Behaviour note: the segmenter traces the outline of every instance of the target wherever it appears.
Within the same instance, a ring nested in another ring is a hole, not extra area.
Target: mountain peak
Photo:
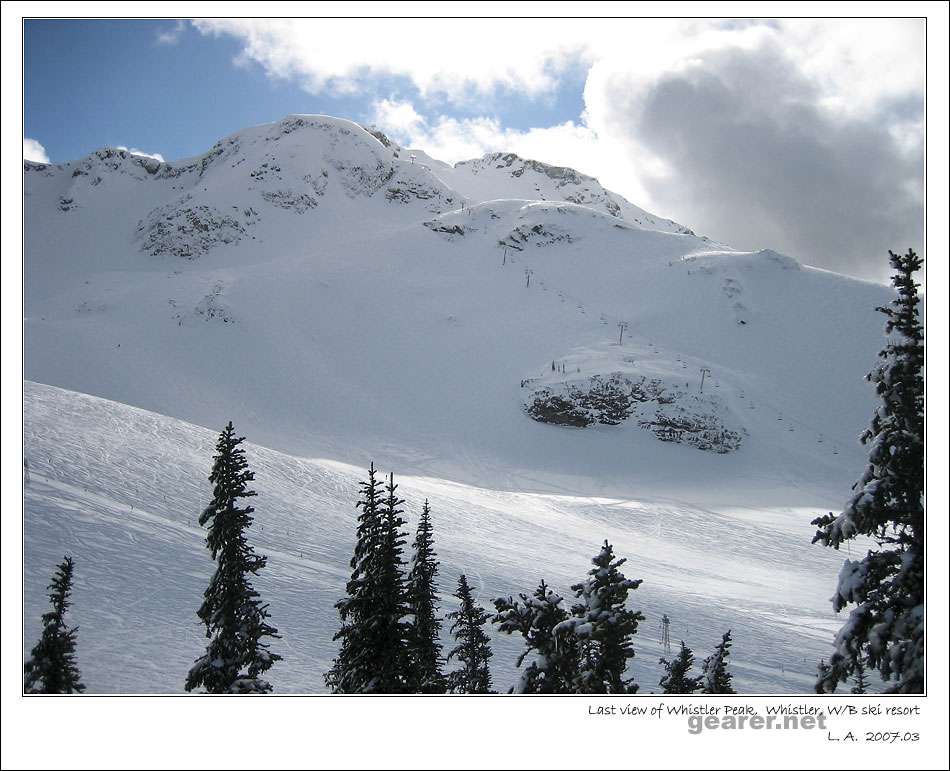
[[[433,159],[421,151],[406,151],[376,127],[365,127],[348,119],[320,114],[290,114],[278,121],[245,128],[218,140],[209,150],[195,157],[165,162],[116,148],[102,148],[78,160],[58,165],[24,164],[24,171],[52,176],[68,173],[56,206],[65,212],[89,204],[90,199],[124,180],[162,180],[169,184],[169,200],[152,211],[162,219],[186,196],[191,200],[215,189],[215,202],[202,202],[198,205],[223,211],[218,202],[223,195],[229,209],[254,211],[260,201],[301,213],[334,200],[333,189],[338,188],[346,199],[368,199],[380,194],[388,201],[406,204],[421,202],[426,214],[443,214],[462,205],[500,199],[520,199],[583,205],[644,229],[692,235],[692,231],[676,222],[653,215],[603,187],[597,179],[573,169],[524,158],[512,152],[496,152],[452,165]],[[223,214],[213,220],[225,221]]]

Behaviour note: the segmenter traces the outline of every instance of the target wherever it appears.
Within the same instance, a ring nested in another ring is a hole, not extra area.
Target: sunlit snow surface
[[[671,638],[685,638],[701,658],[709,653],[727,627],[734,631],[733,665],[738,689],[747,692],[809,691],[817,658],[824,656],[837,621],[827,602],[842,556],[809,544],[809,512],[783,508],[714,510],[669,498],[616,499],[507,492],[419,477],[397,476],[413,528],[425,496],[432,502],[445,611],[459,573],[465,572],[484,605],[497,595],[533,590],[541,577],[564,594],[584,574],[604,537],[627,559],[626,574],[645,581],[630,599],[647,617],[639,632],[632,671],[646,693],[657,688],[662,613],[672,617]],[[39,632],[49,574],[66,552],[77,561],[72,623],[79,625],[79,663],[90,692],[180,692],[188,666],[204,647],[203,633],[195,613],[213,568],[196,518],[211,495],[207,479],[216,436],[212,431],[109,401],[34,383],[25,383],[25,443],[30,475],[26,488],[26,622],[24,644],[30,648]],[[338,624],[333,606],[345,583],[355,524],[354,502],[363,470],[331,461],[302,459],[248,444],[248,462],[257,475],[253,543],[270,561],[256,582],[283,637],[273,648],[285,658],[271,670],[276,691],[317,692],[337,647],[330,639]],[[493,633],[495,687],[505,691],[514,682],[517,642]]]
[[[737,684],[745,691],[806,691],[839,623],[828,603],[844,554],[811,545],[811,519],[843,504],[865,454],[856,439],[874,409],[873,389],[862,379],[876,359],[889,289],[806,267],[772,251],[738,252],[628,203],[588,177],[501,155],[451,167],[382,142],[353,123],[323,116],[294,116],[228,136],[204,156],[167,165],[108,150],[59,166],[26,164],[25,183],[25,446],[32,473],[25,500],[27,647],[38,633],[48,577],[66,550],[76,558],[76,605],[83,676],[92,691],[178,690],[204,642],[194,613],[212,569],[195,520],[206,502],[215,434],[229,419],[254,443],[248,454],[259,481],[256,545],[272,559],[258,584],[283,635],[272,680],[279,691],[318,690],[333,654],[334,602],[343,590],[352,544],[358,483],[369,461],[397,474],[415,518],[426,495],[431,499],[446,595],[464,569],[486,605],[494,595],[532,591],[542,577],[567,597],[606,537],[643,584],[632,599],[646,613],[632,670],[646,692],[656,687],[661,615],[671,615],[673,641],[683,637],[702,660],[727,628],[733,628]],[[580,429],[535,422],[523,409],[531,391],[614,374],[660,380],[743,436],[739,450],[723,455],[656,439],[635,420]],[[504,691],[513,681],[517,641],[495,637],[495,684]]]

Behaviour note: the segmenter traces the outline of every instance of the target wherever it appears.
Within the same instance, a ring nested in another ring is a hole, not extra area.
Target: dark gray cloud
[[[663,76],[645,91],[631,90],[629,97],[614,104],[612,131],[621,131],[667,163],[673,175],[647,178],[646,185],[659,207],[708,236],[740,248],[772,247],[813,265],[874,280],[887,277],[887,249],[923,248],[923,147],[900,146],[891,129],[922,120],[923,97],[909,96],[879,106],[874,115],[849,116],[819,107],[820,92],[776,46],[765,46],[751,51],[732,50],[703,55],[700,63]],[[615,95],[625,93],[619,82],[611,89]]]

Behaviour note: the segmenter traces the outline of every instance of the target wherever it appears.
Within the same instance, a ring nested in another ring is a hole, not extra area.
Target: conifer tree
[[[402,557],[405,534],[399,529],[405,524],[400,507],[403,502],[396,494],[397,487],[391,474],[384,499],[374,468],[371,464],[368,482],[361,483],[362,496],[356,507],[360,509],[356,544],[351,564],[352,573],[346,587],[347,597],[335,603],[343,624],[333,639],[341,641],[340,651],[331,669],[325,676],[326,683],[333,691],[345,693],[401,693],[410,690],[412,681],[409,645],[411,631]]]
[[[728,662],[731,644],[731,629],[724,634],[721,642],[716,648],[714,654],[705,660],[703,668],[702,687],[702,694],[736,694],[731,684],[732,676],[728,669]]]
[[[235,693],[255,694],[271,692],[272,685],[260,676],[282,657],[270,651],[266,638],[279,638],[276,628],[268,623],[269,613],[249,580],[267,565],[267,558],[257,554],[247,540],[246,533],[253,523],[254,507],[242,505],[242,500],[257,494],[246,486],[254,479],[254,473],[249,470],[241,444],[245,437],[237,437],[230,421],[218,438],[217,450],[209,480],[213,486],[213,499],[199,518],[199,525],[208,525],[207,546],[217,566],[197,614],[205,625],[209,641],[205,654],[196,661],[187,676],[185,688],[188,692],[202,686],[208,694]]]
[[[629,591],[637,589],[643,581],[627,579],[620,570],[626,559],[614,559],[612,546],[606,541],[600,551],[592,560],[593,566],[587,579],[571,587],[579,601],[572,608],[572,617],[558,624],[554,631],[560,637],[569,631],[578,639],[580,650],[580,664],[575,680],[575,691],[581,693],[637,693],[638,687],[632,678],[623,678],[627,663],[635,654],[632,641],[643,615],[626,607]]]
[[[411,643],[412,635],[411,614],[404,572],[403,550],[407,533],[402,529],[406,523],[402,516],[403,510],[399,507],[405,502],[396,495],[397,486],[391,473],[385,489],[381,521],[382,526],[377,585],[378,612],[376,629],[380,659],[378,678],[373,690],[384,693],[397,693],[411,690],[412,679]]]
[[[70,604],[69,597],[71,589],[73,570],[73,560],[66,555],[51,580],[49,597],[52,609],[42,616],[43,630],[40,640],[32,649],[30,658],[24,666],[25,675],[24,690],[28,693],[59,694],[82,693],[86,689],[82,682],[75,655],[76,639],[78,627],[68,628],[65,622],[65,613]]]
[[[854,672],[858,660],[864,656],[867,666],[878,671],[892,693],[922,693],[924,684],[924,432],[923,331],[919,317],[919,298],[914,276],[923,262],[911,249],[904,256],[889,252],[897,296],[888,306],[877,308],[886,316],[885,333],[889,340],[880,354],[880,363],[866,378],[873,383],[881,402],[861,440],[869,449],[868,467],[855,485],[851,499],[840,514],[821,516],[812,522],[819,528],[813,540],[836,549],[853,538],[867,537],[876,541],[879,548],[870,550],[863,559],[844,562],[832,603],[836,612],[853,605],[848,618],[836,636],[828,670],[816,685],[817,692],[831,692]]]
[[[456,595],[460,603],[459,610],[449,613],[448,617],[452,622],[451,631],[457,644],[448,654],[447,661],[456,660],[461,664],[460,668],[449,673],[447,678],[449,691],[455,693],[491,693],[491,677],[488,661],[492,656],[489,639],[482,628],[490,618],[490,614],[478,605],[473,599],[471,589],[464,574],[460,578]]]
[[[356,505],[359,511],[356,542],[350,563],[351,576],[346,586],[347,596],[334,604],[341,617],[341,628],[333,638],[340,641],[340,650],[331,669],[325,676],[326,683],[334,692],[355,693],[362,692],[373,677],[373,653],[369,631],[370,620],[374,611],[373,582],[376,556],[381,528],[380,510],[382,493],[372,462],[368,472],[368,482],[360,482],[361,496]]]
[[[434,549],[430,507],[427,498],[424,503],[413,546],[413,553],[407,579],[408,602],[412,617],[411,651],[412,691],[424,693],[444,693],[446,688],[445,678],[441,670],[441,645],[440,640],[441,622],[436,612],[437,602],[436,578],[439,570],[439,563]]]
[[[853,673],[854,684],[850,692],[855,695],[867,694],[868,683],[867,672],[863,657],[859,657],[855,662]]]
[[[830,669],[824,658],[821,658],[818,663],[816,670],[816,687],[815,689],[816,693],[823,693],[820,685],[825,679],[829,673]]]
[[[507,634],[520,633],[525,641],[525,649],[518,657],[516,664],[520,668],[527,657],[533,653],[533,658],[512,690],[517,693],[535,693],[546,694],[574,692],[579,665],[579,652],[577,639],[569,629],[556,636],[554,628],[569,616],[561,606],[563,598],[551,590],[542,580],[532,596],[520,594],[520,601],[511,597],[494,599],[496,613],[492,619],[500,631]]]
[[[659,682],[663,694],[691,694],[700,689],[703,680],[702,676],[690,676],[690,671],[694,662],[694,653],[682,640],[679,653],[672,660],[660,659],[660,663],[664,666],[665,673]]]

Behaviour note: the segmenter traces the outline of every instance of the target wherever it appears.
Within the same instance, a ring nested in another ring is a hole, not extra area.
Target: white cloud
[[[923,250],[923,92],[922,27],[915,23],[866,24],[801,22],[705,36],[670,47],[668,61],[657,70],[631,68],[629,63],[605,58],[592,67],[585,86],[586,122],[602,136],[610,136],[636,160],[638,180],[649,196],[639,203],[740,248],[776,248],[812,264],[879,280],[885,276],[887,248]]]
[[[187,27],[186,21],[179,18],[172,27],[164,28],[160,29],[156,34],[155,41],[158,45],[164,45],[173,46],[178,44]]]
[[[373,108],[373,122],[380,127],[398,137],[405,139],[423,129],[425,121],[410,102],[385,99],[375,101]]]
[[[298,79],[309,92],[364,92],[381,76],[406,77],[425,98],[444,96],[455,102],[476,100],[500,87],[533,96],[554,91],[563,72],[573,64],[592,65],[606,62],[608,70],[625,72],[647,82],[711,50],[752,50],[768,39],[779,41],[785,54],[799,65],[803,73],[820,84],[826,106],[840,110],[865,112],[881,99],[922,87],[924,70],[923,19],[841,19],[720,21],[643,19],[225,19],[197,19],[193,23],[202,34],[233,37],[241,43],[240,64],[258,63],[272,78]]]
[[[151,153],[134,148],[130,148],[122,145],[117,145],[116,149],[128,152],[133,155],[150,158],[164,163],[164,157],[159,153]]]
[[[451,162],[501,149],[580,170],[640,205],[734,244],[786,248],[812,264],[861,272],[859,263],[887,247],[879,239],[916,240],[923,184],[922,163],[925,59],[923,19],[856,19],[711,20],[613,19],[443,19],[200,20],[193,23],[202,34],[230,36],[242,44],[236,64],[260,66],[273,78],[295,81],[312,93],[357,93],[375,97],[396,79],[401,97],[374,101],[373,120],[400,141]],[[493,107],[510,92],[536,100],[556,93],[563,75],[576,65],[584,68],[584,113],[556,125],[515,130],[492,117]],[[884,170],[896,176],[893,195],[879,181]],[[464,104],[465,116],[452,108]]]
[[[368,20],[364,19],[203,19],[192,22],[202,34],[232,36],[243,45],[238,64],[258,63],[270,76],[281,79],[297,78],[311,92],[351,93],[362,91],[370,80],[381,76],[404,76],[425,96],[446,96],[457,103],[492,91],[499,86],[534,95],[554,90],[560,73],[576,59],[590,60],[589,38],[578,37],[572,25],[550,20],[467,19],[463,20],[409,19]]]
[[[32,161],[40,163],[49,163],[50,159],[43,145],[35,139],[24,137],[23,142],[23,154],[24,160]]]

